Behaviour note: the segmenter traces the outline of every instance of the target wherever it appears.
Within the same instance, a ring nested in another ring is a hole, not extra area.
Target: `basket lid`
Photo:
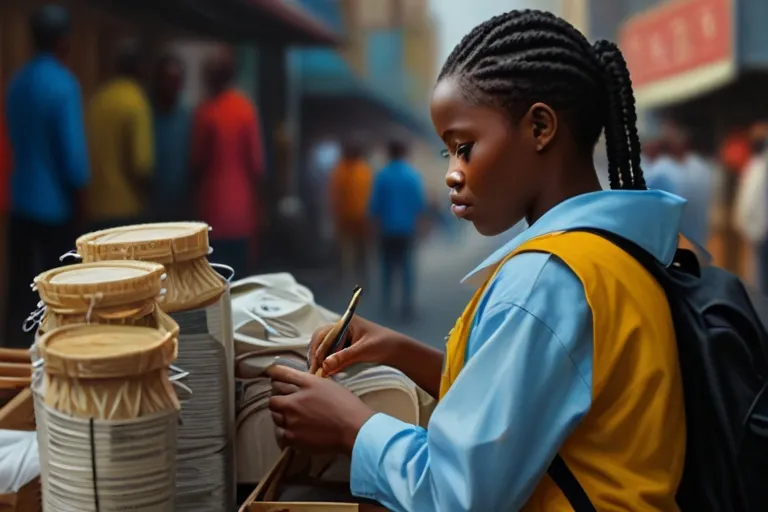
[[[77,239],[77,249],[84,262],[127,259],[146,260],[161,263],[168,263],[191,260],[207,256],[209,250],[208,225],[201,222],[173,222],[135,225],[121,227],[89,233]]]
[[[46,373],[71,377],[94,379],[138,376],[155,370],[169,367],[175,360],[177,353],[177,343],[171,332],[145,327],[99,324],[78,324],[55,329],[43,335],[38,344],[38,350],[43,360]]]
[[[64,308],[76,310],[87,310],[90,306],[109,307],[135,303],[156,298],[160,295],[162,286],[162,277],[166,270],[161,264],[141,261],[106,261],[70,265],[49,270],[37,276],[34,281],[42,300],[51,308]]]

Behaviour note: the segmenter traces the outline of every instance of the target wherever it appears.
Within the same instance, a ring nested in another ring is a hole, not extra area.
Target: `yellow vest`
[[[593,355],[592,406],[582,422],[558,451],[600,512],[655,511],[676,512],[675,496],[683,471],[686,433],[682,385],[673,325],[667,301],[662,289],[647,271],[629,255],[611,243],[596,235],[582,232],[568,232],[545,235],[525,243],[502,260],[483,286],[479,289],[454,327],[447,343],[445,369],[441,380],[440,398],[445,395],[464,366],[468,341],[475,312],[486,288],[506,261],[523,252],[543,252],[555,255],[569,267],[583,284],[593,319]],[[566,498],[546,474],[536,488],[523,510],[533,512],[572,511]]]

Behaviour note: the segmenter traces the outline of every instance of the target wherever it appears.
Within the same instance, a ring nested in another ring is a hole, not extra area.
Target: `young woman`
[[[683,200],[668,193],[644,190],[631,79],[618,47],[603,40],[591,46],[580,32],[553,14],[537,11],[513,11],[485,22],[464,38],[445,63],[434,91],[431,108],[435,126],[451,156],[447,178],[454,214],[473,223],[479,233],[496,236],[525,217],[531,227],[492,255],[470,275],[481,286],[449,336],[445,354],[358,317],[350,327],[350,347],[325,359],[324,368],[332,374],[357,361],[396,366],[440,401],[426,430],[368,410],[357,398],[333,382],[279,367],[271,369],[275,394],[270,403],[281,442],[301,448],[345,452],[352,456],[351,490],[355,495],[376,500],[393,511],[442,511],[573,510],[546,470],[559,454],[598,511],[677,510],[674,499],[684,463],[685,419],[674,332],[666,300],[659,286],[631,257],[586,228],[608,231],[635,242],[667,265],[675,253]],[[591,155],[601,131],[605,133],[612,191],[601,191]]]

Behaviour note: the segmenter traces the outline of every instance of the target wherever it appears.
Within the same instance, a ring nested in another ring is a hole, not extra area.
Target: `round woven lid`
[[[45,371],[52,374],[78,378],[94,379],[99,378],[133,377],[170,366],[176,358],[177,343],[171,332],[144,327],[96,324],[79,324],[58,328],[43,335],[38,344],[38,350],[45,363]]]
[[[177,222],[173,223],[165,223],[145,224],[121,227],[89,233],[78,238],[76,243],[78,252],[85,262],[128,259],[153,261],[160,263],[169,263],[194,259],[207,256],[209,250],[208,225],[200,222]]]
[[[76,264],[52,269],[37,276],[34,281],[42,300],[50,307],[78,310],[86,310],[90,307],[109,307],[135,303],[159,297],[162,286],[162,277],[165,271],[161,264],[141,261],[107,261],[103,262]]]

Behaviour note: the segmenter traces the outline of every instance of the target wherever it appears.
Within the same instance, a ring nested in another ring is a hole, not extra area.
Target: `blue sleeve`
[[[525,504],[564,441],[577,426],[591,406],[592,354],[592,321],[582,285],[571,271],[556,258],[543,254],[526,254],[513,259],[505,266],[483,301],[481,319],[473,328],[469,360],[450,390],[437,406],[426,430],[381,414],[374,415],[361,429],[353,449],[351,483],[352,494],[378,501],[390,510],[429,512],[433,511],[520,510]]]
[[[368,209],[369,217],[374,220],[380,219],[383,206],[382,204],[384,191],[383,190],[382,175],[381,171],[375,174],[369,201]]]
[[[70,78],[62,87],[58,104],[53,112],[53,134],[63,172],[72,187],[79,190],[85,187],[90,182],[90,175],[88,159],[88,153],[83,116],[83,106],[82,97],[79,85],[74,78]]]

